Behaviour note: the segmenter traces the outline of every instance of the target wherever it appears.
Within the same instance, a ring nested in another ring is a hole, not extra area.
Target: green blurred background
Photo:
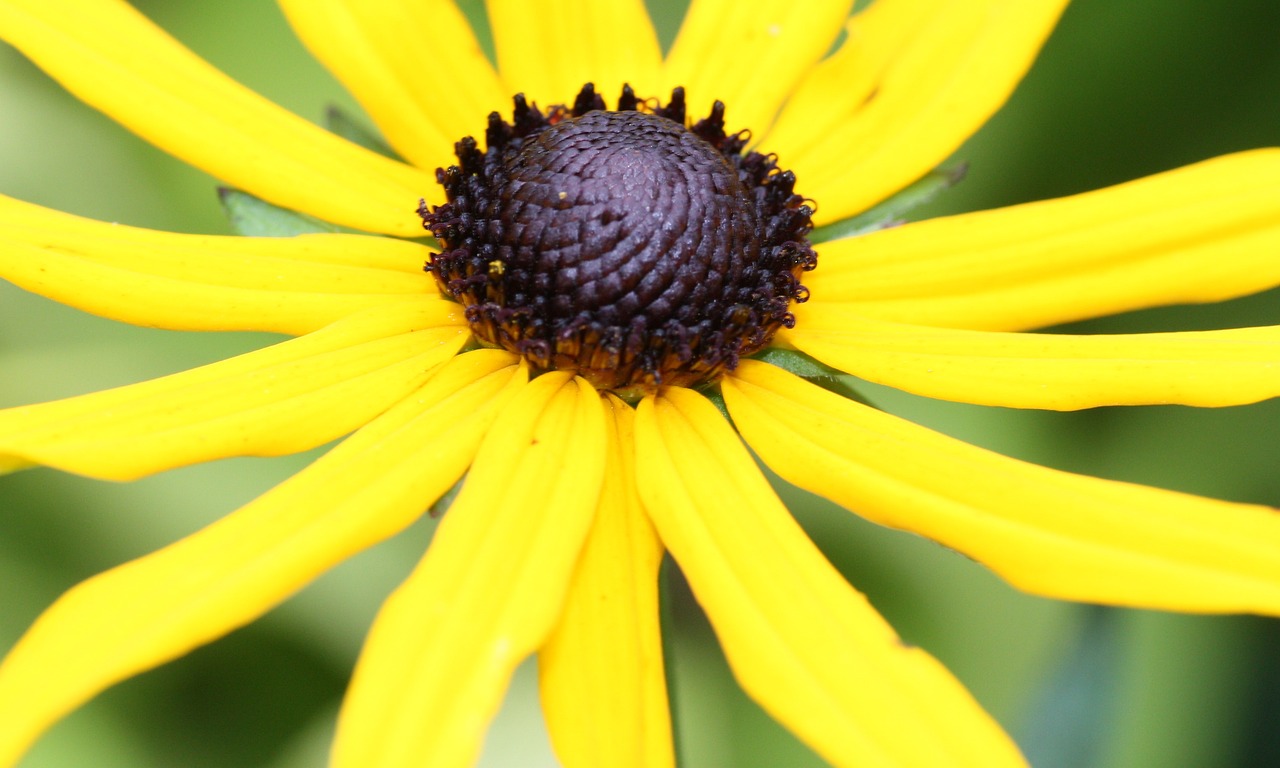
[[[798,515],[829,556],[909,640],[939,656],[1019,739],[1038,768],[1280,766],[1280,622],[1252,617],[1200,617],[1092,608],[1023,596],[964,558],[916,537],[876,528],[822,502],[787,492]],[[969,178],[928,213],[971,210],[1088,190],[1231,151],[1280,144],[1280,4],[1273,0],[1077,0],[1009,106],[957,155],[971,163]],[[347,676],[377,605],[419,558],[432,532],[429,521],[343,565],[264,619],[174,663],[111,689],[53,730],[22,765],[30,768],[141,766],[320,766]],[[42,469],[0,478],[0,649],[6,648],[57,594],[84,578],[192,532],[275,484],[314,456],[231,459],[124,485],[89,481]],[[884,408],[981,445],[1055,467],[1237,500],[1280,505],[1280,473],[1272,439],[1280,425],[1280,402],[1216,411],[1169,407],[1046,414],[942,404],[878,389],[868,392]],[[0,193],[84,215],[174,231],[226,233],[212,179],[169,158],[73,100],[11,49],[0,47]],[[274,341],[269,335],[176,333],[134,328],[83,315],[0,283],[0,405],[17,405],[123,384],[209,362]],[[682,766],[817,766],[820,762],[736,691],[705,623],[679,579],[672,578],[671,644]],[[355,105],[292,37],[275,7],[265,0],[145,0],[138,7],[227,72],[301,115],[318,120],[329,104]],[[534,669],[525,665],[486,745],[483,766],[554,766],[538,715]],[[1280,292],[1219,305],[1147,311],[1078,325],[1075,330],[1095,332],[1226,327],[1280,322]],[[682,13],[677,0],[653,4],[668,42]],[[440,99],[467,83],[440,83]]]

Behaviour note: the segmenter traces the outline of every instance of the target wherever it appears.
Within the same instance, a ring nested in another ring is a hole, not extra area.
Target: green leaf
[[[815,228],[808,239],[815,244],[860,235],[901,223],[908,212],[932,200],[942,192],[960,182],[967,172],[967,165],[963,163],[953,167],[936,169],[880,204],[858,215]]]
[[[335,105],[330,105],[326,111],[325,127],[331,132],[359,146],[394,160],[403,160],[377,132],[363,124]]]
[[[221,187],[218,193],[232,228],[238,235],[259,237],[288,237],[303,234],[339,232],[340,227],[315,218],[271,204],[243,191]]]
[[[1038,768],[1093,768],[1101,764],[1114,724],[1120,683],[1119,611],[1101,606],[1081,606],[1082,616],[1074,646],[1058,664],[1027,709],[1021,727],[1016,731],[1017,740],[1030,762]]]

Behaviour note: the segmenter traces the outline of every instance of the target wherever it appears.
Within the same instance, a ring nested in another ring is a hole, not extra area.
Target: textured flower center
[[[419,208],[425,224],[443,246],[427,265],[445,293],[465,305],[467,318],[479,340],[520,354],[537,369],[569,369],[585,377],[597,387],[630,394],[668,385],[696,386],[712,381],[767,344],[780,327],[793,325],[789,304],[807,298],[798,277],[817,263],[807,240],[812,210],[794,190],[794,175],[777,169],[775,158],[744,150],[748,135],[724,133],[724,105],[717,101],[709,117],[686,128],[683,92],[677,88],[667,106],[638,100],[628,87],[612,112],[588,84],[571,107],[554,107],[543,113],[517,95],[511,124],[491,114],[484,152],[468,137],[457,144],[458,165],[436,172],[448,202],[431,210]]]

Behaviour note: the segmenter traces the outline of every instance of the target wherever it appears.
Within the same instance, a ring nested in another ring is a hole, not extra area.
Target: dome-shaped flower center
[[[793,190],[794,176],[776,169],[775,158],[744,150],[747,134],[725,135],[722,104],[717,102],[709,118],[685,127],[683,93],[677,88],[667,106],[639,102],[627,87],[616,111],[608,111],[588,84],[571,108],[555,107],[543,113],[517,96],[512,124],[491,114],[483,153],[470,137],[457,144],[458,165],[436,172],[449,202],[432,210],[420,209],[424,222],[444,247],[427,265],[446,294],[464,304],[474,333],[484,342],[517,352],[538,369],[572,369],[600,388],[630,393],[668,385],[697,386],[735,368],[740,358],[762,349],[781,326],[791,326],[790,302],[805,300],[799,274],[817,263],[807,239],[812,211]]]

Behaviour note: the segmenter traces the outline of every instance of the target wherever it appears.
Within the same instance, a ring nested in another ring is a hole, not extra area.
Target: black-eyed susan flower
[[[117,481],[228,455],[283,455],[351,435],[306,470],[202,532],[80,584],[50,607],[0,665],[0,764],[14,764],[47,725],[109,685],[182,654],[254,619],[340,560],[401,530],[465,476],[420,567],[386,603],[369,636],[338,724],[335,766],[469,765],[516,664],[537,653],[546,721],[566,766],[673,764],[658,625],[657,568],[664,549],[683,567],[744,689],[833,765],[1022,765],[1018,750],[939,663],[901,641],[798,529],[743,444],[783,478],[882,524],[918,532],[978,559],[1020,588],[1050,597],[1186,611],[1280,613],[1280,524],[1273,510],[1067,474],[1006,459],[879,412],[823,387],[837,371],[941,399],[1025,408],[1074,409],[1113,404],[1235,405],[1280,395],[1280,327],[1086,338],[1025,332],[1054,323],[1165,303],[1219,301],[1280,283],[1280,156],[1271,149],[1234,155],[1087,195],[865,232],[847,222],[938,165],[1007,98],[1066,3],[1061,0],[878,0],[851,18],[852,0],[784,4],[695,0],[672,49],[663,57],[641,2],[489,2],[498,66],[491,67],[459,11],[448,1],[281,0],[292,27],[374,118],[400,161],[371,152],[290,115],[224,77],[116,0],[2,0],[0,34],[80,97],[177,156],[269,202],[365,232],[264,239],[177,235],[95,222],[0,198],[0,275],[24,288],[112,319],[171,329],[279,331],[299,337],[252,353],[143,384],[0,412],[0,467],[40,465]]]

